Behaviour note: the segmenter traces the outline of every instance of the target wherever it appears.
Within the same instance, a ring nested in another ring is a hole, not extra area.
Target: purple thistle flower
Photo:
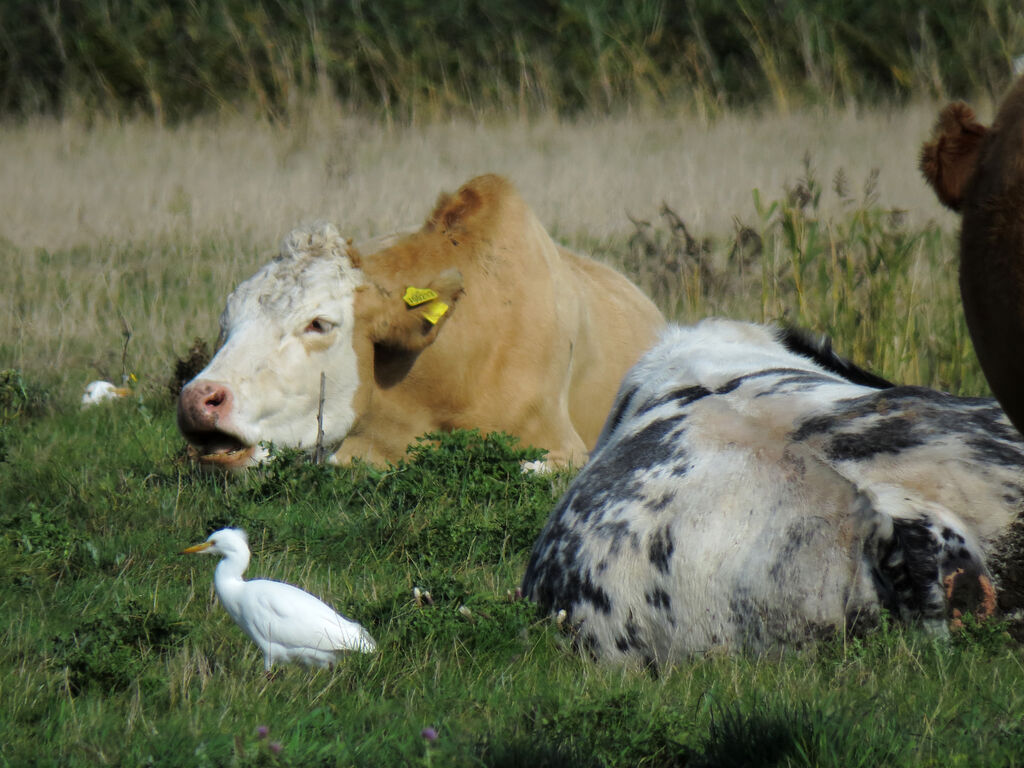
[[[268,746],[269,750],[275,754],[278,754],[282,751],[283,747],[281,743],[277,741],[269,742]]]
[[[423,728],[421,732],[421,737],[428,742],[435,742],[438,738],[438,734],[436,730],[432,727],[428,727]]]
[[[269,727],[265,725],[260,725],[256,730],[257,738],[262,739],[267,737],[269,733]]]

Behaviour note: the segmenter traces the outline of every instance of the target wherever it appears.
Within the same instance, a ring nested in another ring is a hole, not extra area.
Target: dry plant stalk
[[[326,375],[324,370],[320,375],[320,387],[318,404],[317,423],[317,433],[313,458],[314,464],[319,464],[323,463],[325,452],[323,442],[324,433],[323,428],[323,414],[325,399],[325,383]]]

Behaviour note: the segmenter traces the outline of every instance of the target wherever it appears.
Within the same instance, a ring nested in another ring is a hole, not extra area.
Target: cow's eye
[[[304,330],[305,333],[309,333],[324,334],[330,331],[334,327],[333,323],[323,318],[318,317],[311,320]]]

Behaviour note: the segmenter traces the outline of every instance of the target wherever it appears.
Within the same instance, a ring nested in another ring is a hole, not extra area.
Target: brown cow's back
[[[661,313],[651,300],[612,268],[562,248],[561,252],[582,292],[593,299],[583,304],[584,316],[580,318],[580,331],[574,355],[570,412],[572,420],[588,448],[592,449],[599,436],[623,375],[655,341],[658,333],[664,323]]]
[[[631,283],[612,269],[558,247],[513,187],[501,177],[487,176],[471,181],[452,197],[443,197],[423,229],[363,261],[368,280],[394,296],[408,284],[425,286],[441,271],[456,269],[462,274],[464,292],[432,344],[421,351],[403,379],[383,388],[370,371],[363,372],[362,396],[375,402],[371,415],[359,427],[366,440],[347,439],[342,452],[365,450],[368,442],[389,443],[389,451],[403,440],[432,429],[475,428],[515,432],[523,442],[548,449],[554,462],[581,464],[596,441],[622,376],[654,340],[664,321],[655,306]],[[359,357],[370,358],[367,348]]]

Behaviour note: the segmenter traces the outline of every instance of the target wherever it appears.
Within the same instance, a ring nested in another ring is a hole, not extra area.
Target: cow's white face
[[[179,427],[201,461],[233,467],[255,463],[267,455],[260,442],[312,450],[317,440],[321,372],[326,373],[323,406],[323,446],[335,446],[346,436],[355,418],[354,401],[359,379],[353,340],[355,293],[363,278],[346,253],[346,243],[329,224],[292,232],[282,244],[281,255],[239,286],[229,297],[221,319],[220,347],[207,367],[181,391],[178,412]]]

